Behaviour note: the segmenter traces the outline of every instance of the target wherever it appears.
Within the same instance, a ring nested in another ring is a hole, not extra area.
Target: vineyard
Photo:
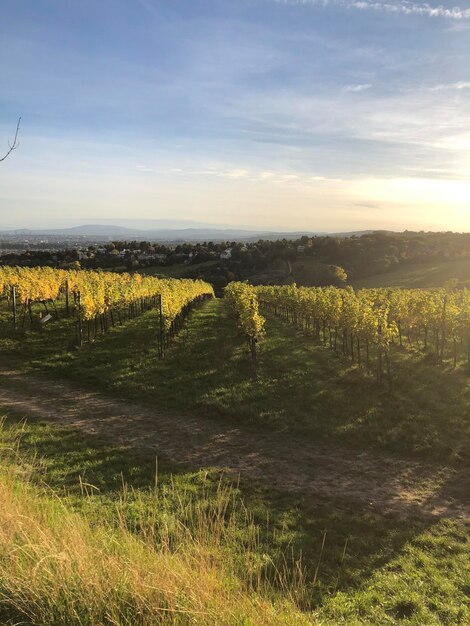
[[[225,288],[225,298],[247,340],[255,370],[257,359],[257,345],[265,333],[265,321],[260,308],[282,318],[337,353],[341,353],[359,365],[376,371],[377,382],[381,385],[386,371],[390,383],[390,350],[395,346],[433,355],[436,363],[450,362],[455,369],[464,360],[470,368],[470,292],[466,290],[438,289],[432,290],[391,288],[354,290],[331,287],[264,286],[254,287],[246,283],[232,282]],[[158,342],[161,357],[170,339],[181,327],[182,321],[195,303],[214,296],[212,286],[200,280],[178,279],[162,279],[136,274],[117,274],[99,271],[58,270],[46,268],[1,267],[0,272],[0,292],[11,311],[13,329],[36,328],[61,316],[72,317],[77,345],[93,340],[113,326],[120,325],[150,309],[157,309],[159,316]]]
[[[449,359],[455,369],[463,358],[470,369],[470,292],[466,290],[450,290],[364,289],[357,291],[332,287],[310,288],[293,285],[252,287],[242,283],[231,283],[226,290],[226,298],[238,314],[240,327],[253,345],[263,335],[265,319],[259,314],[259,306],[289,322],[336,352],[340,352],[362,367],[371,368],[372,358],[376,363],[377,383],[382,384],[385,367],[391,386],[390,373],[390,349],[395,345],[426,353],[431,352],[439,364]]]
[[[30,327],[60,316],[58,302],[63,304],[65,316],[74,315],[77,341],[80,346],[85,339],[89,341],[96,338],[98,332],[104,333],[112,326],[119,325],[150,309],[158,307],[160,314],[159,341],[161,357],[171,336],[178,331],[184,318],[191,306],[202,299],[213,297],[213,289],[209,284],[198,280],[157,279],[136,274],[119,274],[91,271],[60,270],[44,268],[1,267],[0,272],[0,293],[6,300],[12,311],[12,323],[15,330],[20,326],[24,329],[28,319]],[[43,306],[46,316],[35,319],[33,307],[36,303]]]

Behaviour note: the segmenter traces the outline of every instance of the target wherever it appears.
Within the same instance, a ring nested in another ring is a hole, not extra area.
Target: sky
[[[1,0],[0,9],[0,156],[7,150],[21,115],[20,145],[0,166],[0,228],[37,227],[130,219],[158,219],[269,230],[343,231],[369,229],[470,231],[470,1],[444,3],[389,0],[57,0]]]

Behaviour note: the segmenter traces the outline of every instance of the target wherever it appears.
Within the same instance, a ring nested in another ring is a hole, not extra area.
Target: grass
[[[356,288],[391,287],[420,288],[439,288],[444,286],[445,282],[451,279],[457,279],[463,284],[470,285],[470,259],[462,259],[453,261],[426,261],[410,264],[406,264],[393,271],[385,273],[357,279],[352,281],[352,285]]]
[[[26,623],[34,625],[115,624],[254,624],[376,625],[391,624],[420,625],[467,624],[470,617],[469,593],[470,587],[469,527],[459,520],[404,520],[339,506],[324,499],[310,502],[258,489],[252,485],[230,486],[209,469],[198,472],[177,472],[167,463],[160,464],[156,482],[154,460],[63,428],[34,422],[24,424],[12,415],[0,432],[0,623]]]
[[[328,269],[329,265],[321,261],[319,261],[308,256],[303,256],[292,263],[292,273],[289,279],[300,286],[308,286],[323,285],[328,280],[329,274]]]
[[[317,614],[321,624],[326,616],[325,624],[337,625],[344,624],[348,626],[376,624],[384,625],[403,624],[418,626],[455,626],[468,624],[470,620],[470,570],[468,526],[448,520],[434,526],[420,534],[406,546],[398,557],[375,573],[364,587],[351,594],[340,592],[326,602]],[[421,593],[426,589],[426,594]]]
[[[373,447],[404,455],[420,455],[429,459],[455,463],[467,463],[470,443],[470,380],[464,368],[454,371],[448,366],[437,366],[426,356],[397,348],[392,355],[393,394],[375,386],[373,377],[276,318],[268,317],[266,338],[260,344],[258,378],[253,377],[247,348],[223,302],[215,300],[207,302],[193,312],[163,362],[157,359],[156,334],[158,323],[156,313],[149,312],[121,328],[115,328],[100,340],[78,351],[72,348],[73,332],[70,321],[64,319],[46,326],[42,332],[29,332],[13,337],[4,308],[0,328],[0,347],[4,360],[22,371],[31,371],[56,377],[68,377],[80,383],[109,393],[152,405],[239,421],[258,427],[301,433],[313,439],[320,437],[361,447]]]
[[[283,625],[308,623],[292,600],[300,595],[292,584],[287,585],[282,573],[276,573],[268,555],[260,553],[256,527],[229,487],[219,484],[217,488],[204,492],[197,488],[188,489],[180,482],[168,481],[129,494],[126,487],[106,500],[93,495],[99,488],[81,480],[82,496],[60,497],[49,488],[40,487],[26,476],[35,469],[17,457],[12,459],[11,448],[2,457],[0,482],[0,616],[10,623],[77,626],[86,624],[124,626],[156,624],[262,624]]]

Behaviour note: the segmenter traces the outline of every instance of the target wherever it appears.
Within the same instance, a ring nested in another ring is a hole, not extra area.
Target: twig
[[[19,117],[14,138],[13,143],[8,142],[9,149],[3,157],[0,157],[0,162],[5,160],[13,150],[14,150],[19,146],[18,137],[19,130],[21,121],[21,117]]]

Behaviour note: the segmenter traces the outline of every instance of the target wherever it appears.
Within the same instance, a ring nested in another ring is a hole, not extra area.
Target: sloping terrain
[[[70,383],[47,381],[9,371],[1,371],[0,406],[41,420],[55,422],[99,437],[115,444],[137,448],[147,455],[160,456],[193,469],[204,467],[218,468],[244,480],[255,480],[280,491],[298,493],[307,498],[322,496],[354,503],[382,512],[393,511],[402,516],[416,515],[470,518],[466,472],[454,468],[404,460],[384,454],[377,455],[332,444],[306,442],[305,438],[241,427],[204,417],[200,418],[146,407],[136,403],[114,400],[101,393],[87,391]]]

